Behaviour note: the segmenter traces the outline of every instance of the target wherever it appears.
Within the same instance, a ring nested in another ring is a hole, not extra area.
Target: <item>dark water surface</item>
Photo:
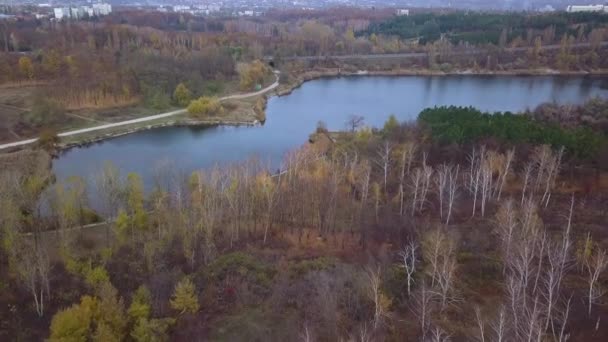
[[[267,121],[263,126],[251,127],[169,127],[140,132],[112,139],[86,147],[68,150],[53,162],[53,170],[59,181],[70,176],[80,176],[88,179],[99,171],[105,161],[111,161],[123,172],[138,172],[146,182],[151,180],[153,171],[159,163],[169,163],[180,171],[188,172],[210,166],[244,160],[253,155],[277,168],[285,152],[303,144],[314,130],[318,121],[323,120],[330,130],[342,129],[350,114],[364,115],[367,126],[381,126],[390,114],[394,114],[401,120],[414,120],[423,108],[444,105],[472,106],[485,111],[520,111],[547,102],[578,104],[597,96],[608,98],[608,78],[580,77],[455,76],[441,77],[389,77],[365,76],[342,78],[322,79],[308,82],[288,96],[269,98],[267,110]]]

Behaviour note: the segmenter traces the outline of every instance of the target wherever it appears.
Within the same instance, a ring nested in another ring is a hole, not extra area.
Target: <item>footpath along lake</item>
[[[262,126],[171,127],[160,128],[118,137],[85,147],[73,148],[61,154],[53,163],[53,170],[59,182],[70,176],[79,176],[88,179],[100,171],[105,161],[110,161],[124,173],[135,172],[140,174],[146,184],[150,184],[158,165],[168,163],[177,170],[188,173],[194,170],[244,160],[253,155],[277,169],[285,153],[303,144],[315,129],[318,121],[324,121],[330,130],[343,129],[350,114],[364,115],[366,125],[381,127],[390,114],[395,114],[399,120],[415,120],[421,110],[428,107],[447,105],[472,106],[485,111],[519,111],[534,107],[546,102],[555,102],[561,104],[580,104],[593,97],[608,98],[608,78],[575,76],[409,76],[398,77],[359,76],[315,80],[307,82],[287,96],[269,98],[266,123]]]

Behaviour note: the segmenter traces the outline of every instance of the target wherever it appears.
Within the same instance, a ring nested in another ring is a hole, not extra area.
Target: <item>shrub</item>
[[[36,127],[45,126],[61,122],[64,118],[65,108],[58,102],[42,96],[36,96],[33,101],[32,108],[30,112],[24,114],[23,117],[24,121],[29,124]]]
[[[54,151],[57,144],[59,143],[60,139],[56,131],[52,129],[44,129],[40,134],[40,136],[38,142],[38,146],[42,149],[46,151]]]
[[[205,117],[221,115],[224,113],[224,109],[222,105],[218,99],[213,97],[200,97],[200,98],[191,102],[187,109],[190,115],[196,117]]]
[[[275,270],[257,260],[250,255],[239,252],[223,255],[217,259],[209,266],[207,275],[212,282],[220,282],[231,276],[238,276],[250,282],[255,283],[264,287],[270,286],[271,281],[275,274]]]

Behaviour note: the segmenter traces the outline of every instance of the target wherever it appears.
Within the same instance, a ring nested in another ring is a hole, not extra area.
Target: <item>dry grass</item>
[[[38,177],[44,181],[48,181],[51,176],[51,156],[43,150],[23,150],[17,152],[5,154],[0,154],[0,173],[14,173],[23,176],[34,176]]]

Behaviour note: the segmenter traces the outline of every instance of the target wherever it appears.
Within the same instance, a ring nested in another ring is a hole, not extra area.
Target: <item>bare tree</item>
[[[101,203],[99,203],[102,209],[102,212],[107,220],[113,220],[116,216],[121,205],[121,201],[124,196],[124,183],[120,177],[120,172],[112,163],[108,162],[104,164],[104,165],[100,173],[95,177],[96,193]]]
[[[311,330],[308,325],[309,324],[305,324],[303,328],[303,330],[300,334],[300,340],[303,342],[314,342],[313,334],[312,334]]]
[[[513,160],[515,155],[515,151],[514,149],[510,149],[507,153],[506,155],[506,159],[500,171],[499,182],[497,187],[497,191],[496,200],[500,200],[502,192],[503,189],[507,179],[511,166]]]
[[[358,174],[358,187],[361,194],[361,203],[360,214],[363,208],[367,202],[369,195],[370,189],[371,167],[367,161],[363,161],[360,166]]]
[[[532,156],[533,169],[536,173],[535,179],[533,185],[533,190],[534,192],[538,191],[541,186],[543,182],[544,178],[546,178],[547,164],[548,164],[552,153],[551,148],[547,145],[542,145],[536,147]]]
[[[421,212],[426,202],[426,198],[431,186],[433,170],[431,166],[427,165],[426,160],[426,153],[423,157],[422,178],[422,183],[420,195],[420,204],[419,209]]]
[[[542,337],[543,333],[543,326],[541,316],[542,311],[541,306],[539,302],[538,297],[535,297],[534,302],[531,308],[527,307],[523,307],[523,318],[522,323],[518,328],[518,333],[520,337],[520,340],[530,342],[534,341],[541,342]]]
[[[571,305],[571,301],[572,297],[569,297],[562,310],[558,310],[559,314],[559,318],[560,326],[559,334],[557,340],[559,342],[563,342],[568,340],[569,338],[569,334],[565,334],[565,331],[567,323]]]
[[[527,163],[523,171],[523,184],[520,205],[523,205],[526,197],[527,191],[530,186],[530,180],[532,175],[533,167],[532,163]],[[530,197],[533,195],[532,189],[531,191],[530,189],[531,194]]]
[[[349,116],[348,120],[346,122],[346,127],[351,131],[349,132],[353,133],[359,129],[364,123],[364,117],[359,115],[354,115],[354,114]]]
[[[561,168],[561,162],[564,150],[562,146],[557,153],[550,156],[549,161],[547,168],[545,182],[545,188],[541,201],[547,208],[551,195],[551,191],[555,184],[555,182]]]
[[[439,199],[440,217],[442,220],[444,216],[443,214],[444,202],[445,194],[448,182],[448,176],[451,172],[451,166],[445,165],[447,164],[443,164],[439,166],[436,174],[435,183]]]
[[[486,160],[482,160],[480,165],[481,183],[481,214],[484,218],[485,212],[486,204],[488,200],[491,196],[492,188],[493,172],[490,163]]]
[[[522,298],[526,295],[523,289],[522,283],[521,279],[512,274],[508,274],[505,283],[505,288],[507,296],[509,301],[510,308],[510,316],[512,319],[513,326],[516,327],[519,325],[520,319],[519,317],[521,305],[523,302]]]
[[[456,193],[458,189],[458,184],[459,166],[458,164],[455,171],[451,170],[448,176],[448,194],[447,213],[445,225],[448,226],[450,221],[454,201],[456,197]]]
[[[411,176],[411,179],[413,191],[411,214],[413,216],[415,213],[419,199],[419,194],[423,177],[422,171],[420,168],[416,168]]]
[[[546,331],[553,320],[554,309],[559,295],[559,287],[558,283],[561,281],[560,276],[561,260],[563,259],[561,254],[563,250],[559,244],[549,243],[547,247],[547,254],[548,266],[543,267],[544,273],[542,281],[542,289],[541,294],[544,299],[545,321],[544,328]]]
[[[374,304],[374,311],[373,326],[374,330],[377,330],[386,315],[386,305],[385,300],[381,291],[381,273],[379,267],[371,268],[368,268],[366,273],[368,282],[368,293],[371,299]]]
[[[512,246],[511,246],[515,236],[517,224],[516,215],[516,210],[513,201],[510,199],[503,202],[500,206],[496,215],[497,221],[497,229],[499,237],[501,241],[501,246],[504,260],[506,261],[511,259]],[[507,262],[503,262],[503,274],[505,273],[507,266]]]
[[[23,241],[21,245],[22,247],[18,255],[18,261],[19,273],[26,286],[33,296],[36,311],[39,317],[43,317],[44,313],[45,302],[50,296],[50,285],[49,278],[51,267],[48,253],[44,244],[40,242],[34,243]]]
[[[482,173],[485,156],[485,146],[482,146],[478,154],[474,148],[469,157],[469,190],[473,195],[473,203],[472,216],[474,216],[476,212],[477,202],[479,192],[481,188]]]
[[[416,149],[416,145],[413,143],[407,143],[401,147],[400,151],[399,166],[400,170],[399,175],[399,191],[400,211],[400,216],[403,216],[405,211],[404,207],[405,189],[405,177],[410,174],[410,170],[411,166],[415,153]]]
[[[479,339],[481,342],[485,342],[485,323],[482,317],[481,308],[477,305],[474,310],[475,310],[475,314],[476,320],[479,330]]]
[[[491,327],[494,332],[495,337],[492,341],[501,342],[507,339],[507,320],[504,307],[502,305],[498,313],[498,316],[494,322]]]
[[[358,333],[358,335],[352,336],[349,338],[348,342],[373,342],[374,340],[373,334],[368,327],[366,323],[364,323],[359,326]]]
[[[271,177],[268,174],[264,173],[258,176],[257,181],[258,192],[263,200],[265,208],[266,214],[266,222],[264,226],[264,232],[263,243],[266,244],[268,232],[272,227],[273,219],[273,214],[277,200],[278,196],[277,186]]]
[[[434,293],[427,286],[425,281],[423,280],[417,292],[414,297],[413,304],[413,311],[416,315],[420,326],[421,336],[421,340],[425,340],[430,327],[431,321],[431,316],[433,309]]]
[[[411,286],[413,282],[413,275],[416,271],[417,257],[417,252],[418,246],[414,240],[410,240],[406,245],[399,253],[400,257],[402,258],[403,268],[405,269],[407,278],[407,285],[408,297],[411,293]]]
[[[393,147],[391,143],[386,140],[380,147],[377,152],[377,159],[374,160],[375,162],[381,170],[383,174],[383,179],[384,191],[386,192],[387,183],[388,179],[388,174],[390,169],[391,163],[391,156]]]
[[[454,279],[456,268],[456,260],[454,254],[454,247],[452,242],[448,242],[446,247],[448,247],[441,252],[443,253],[437,274],[437,285],[439,292],[441,304],[441,310],[444,310],[446,306],[452,298],[452,293],[454,290]]]
[[[597,248],[596,247],[589,259],[586,263],[585,267],[588,274],[587,282],[588,280],[588,314],[591,315],[592,305],[605,294],[605,290],[601,286],[598,281],[601,274],[605,271],[608,266],[608,258],[605,250]]]
[[[441,307],[443,311],[447,305],[454,298],[453,294],[454,286],[454,279],[456,268],[455,249],[455,245],[451,238],[444,232],[439,229],[435,229],[424,236],[423,251],[424,259],[430,266],[429,274],[431,279],[431,285],[435,290],[440,299]]]
[[[450,340],[450,335],[445,332],[440,328],[439,327],[435,327],[431,332],[431,334],[428,340],[428,341],[433,342],[449,342]]]
[[[561,167],[561,161],[564,151],[563,147],[556,152],[553,151],[549,145],[542,145],[535,148],[532,158],[525,170],[525,175],[524,190],[522,193],[522,202],[528,186],[528,180],[534,179],[529,190],[529,196],[531,198],[540,191],[544,191],[540,201],[545,207],[548,205],[551,195],[551,191],[554,186]]]
[[[536,239],[537,243],[537,260],[536,275],[532,291],[533,294],[536,294],[541,273],[544,267],[543,267],[545,256],[545,249],[549,247],[547,247],[547,235],[546,230],[542,229],[537,234],[541,237]]]

